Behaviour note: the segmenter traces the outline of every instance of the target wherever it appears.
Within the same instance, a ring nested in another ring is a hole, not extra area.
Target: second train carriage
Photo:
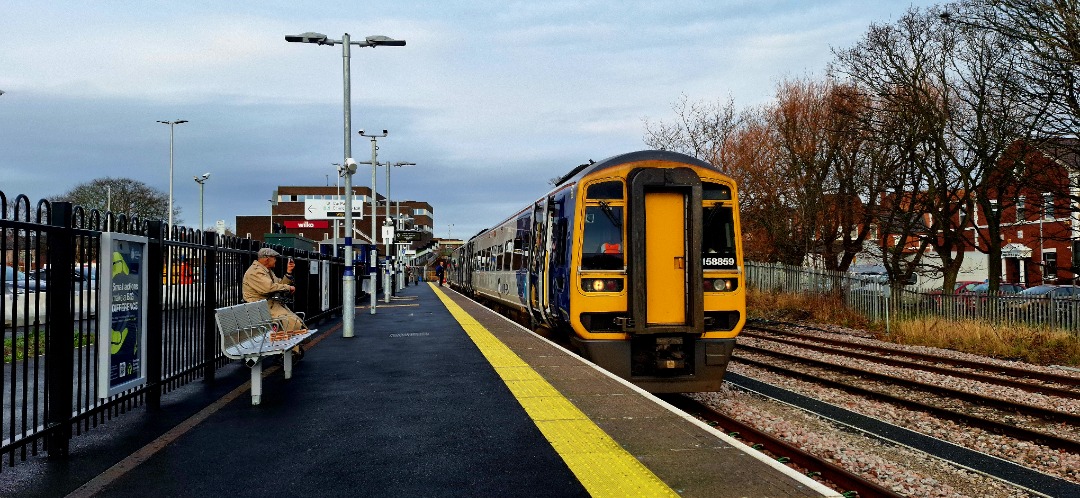
[[[574,346],[592,362],[652,392],[718,391],[738,334],[745,323],[745,296],[736,184],[710,164],[682,154],[663,151],[639,151],[579,166],[556,182],[555,187],[543,197],[495,227],[478,233],[453,253],[448,278],[452,287],[517,313],[529,325],[565,332]]]

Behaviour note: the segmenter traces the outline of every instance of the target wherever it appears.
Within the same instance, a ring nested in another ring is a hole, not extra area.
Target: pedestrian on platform
[[[435,270],[437,279],[439,283],[439,286],[443,286],[445,269],[441,260],[437,262]]]
[[[247,302],[254,302],[265,299],[268,304],[271,316],[283,326],[285,331],[289,333],[306,332],[307,328],[300,317],[294,313],[282,302],[281,296],[294,294],[296,289],[293,283],[293,271],[295,264],[291,257],[287,260],[284,278],[280,278],[272,271],[280,254],[273,249],[264,247],[258,251],[257,258],[247,270],[244,276],[242,285],[243,299]],[[294,350],[294,361],[298,361],[303,356],[303,349],[298,345]]]

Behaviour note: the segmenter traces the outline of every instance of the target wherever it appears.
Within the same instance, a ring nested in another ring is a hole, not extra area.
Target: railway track
[[[896,493],[813,454],[804,451],[780,439],[734,419],[698,401],[682,395],[663,395],[663,399],[674,406],[688,413],[704,420],[731,436],[738,438],[753,448],[765,452],[782,463],[786,463],[796,466],[809,476],[818,478],[831,484],[849,497],[851,493],[862,496],[900,497]]]
[[[899,351],[895,349],[817,337],[810,337],[787,331],[769,328],[746,326],[742,335],[813,350],[824,353],[850,357],[898,367],[919,370],[1018,389],[1029,392],[1071,399],[1080,399],[1080,379],[994,365],[969,361],[963,361],[932,355]],[[1031,379],[1058,384],[1063,387],[1018,380],[1018,377],[1022,379]],[[986,374],[979,371],[997,371],[1010,377],[1004,377]],[[899,359],[896,357],[909,357],[917,361]],[[834,345],[828,346],[812,343],[808,341]],[[851,349],[868,352],[862,353]],[[768,332],[763,334],[754,331]]]
[[[1080,496],[1080,485],[1009,461],[873,418],[739,374],[728,372],[725,382],[734,388],[762,396],[813,414],[821,418],[855,431],[890,443],[910,448],[953,463],[960,467],[972,469],[983,474],[1044,496]]]
[[[1071,439],[1021,427],[989,418],[977,416],[967,412],[943,408],[927,403],[866,388],[849,383],[820,377],[814,374],[783,367],[770,363],[751,359],[741,355],[735,355],[734,359],[739,362],[786,376],[806,381],[873,399],[902,406],[908,409],[924,411],[935,416],[952,420],[989,431],[1075,453],[1080,452],[1080,443]],[[812,364],[821,368],[849,369],[851,375],[879,376],[883,379],[898,379],[858,369],[850,369],[832,364],[754,348],[761,352],[806,364]],[[1001,400],[963,393],[975,399],[985,399],[984,402],[995,403]],[[938,387],[924,384],[924,390],[929,393]],[[1010,410],[1018,410],[1020,406],[1030,406],[1008,403]],[[1057,416],[1063,413],[1035,407]],[[749,349],[740,344],[739,349]],[[1076,419],[1074,415],[1070,414],[1070,420]]]
[[[1080,415],[1035,405],[980,394],[967,390],[956,389],[883,373],[874,368],[874,364],[886,364],[908,369],[927,370],[927,366],[883,357],[884,352],[872,355],[796,341],[757,336],[761,339],[838,356],[852,358],[869,363],[865,368],[857,368],[823,360],[740,343],[734,356],[735,360],[782,375],[827,386],[873,399],[927,412],[945,418],[1000,434],[1080,454],[1080,441],[1018,426],[1015,416],[1036,417],[1051,423],[1066,423],[1074,427],[1080,426]],[[967,405],[958,407],[950,400],[958,400],[989,409],[979,416]],[[1005,379],[994,378],[996,385],[1031,389],[1037,387],[1026,383],[1021,387]],[[788,368],[783,364],[796,364],[808,366],[819,371]],[[1066,399],[1077,400],[1077,394],[1067,389],[1062,393]],[[933,367],[941,375],[954,376],[950,370]],[[958,376],[983,381],[983,374]],[[758,359],[748,357],[745,353],[753,353]],[[1037,420],[1028,425],[1041,425]],[[766,362],[762,357],[772,358]]]
[[[902,350],[841,339],[748,324],[740,336],[751,340],[739,342],[731,364],[748,366],[756,370],[736,370],[750,375],[755,371],[817,385],[837,392],[821,399],[845,399],[843,393],[922,413],[927,416],[979,428],[1007,439],[990,446],[978,445],[981,449],[996,454],[999,448],[1035,443],[1047,455],[1059,451],[1080,455],[1080,440],[1075,429],[1080,426],[1080,416],[1072,408],[1080,397],[1080,378],[1015,367]],[[850,426],[871,435],[922,451],[1013,484],[1051,496],[1080,496],[1080,484],[1026,466],[1028,460],[1011,461],[1012,456],[982,454],[961,443],[948,443],[947,439],[968,442],[972,437],[939,439],[836,407],[820,408],[828,403],[730,372],[725,380],[734,387],[766,396],[814,413],[835,412],[821,415],[825,419],[864,419]],[[988,384],[1023,391],[990,396]],[[907,424],[905,415],[884,418],[921,430],[922,426]],[[804,388],[793,387],[813,397],[822,397]],[[817,409],[804,407],[817,404]]]

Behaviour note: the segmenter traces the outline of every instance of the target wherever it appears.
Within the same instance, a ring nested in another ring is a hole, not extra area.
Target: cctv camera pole
[[[194,177],[195,181],[199,184],[200,198],[199,230],[202,231],[205,229],[203,213],[204,211],[204,183],[208,180],[210,173],[208,172],[202,175]]]
[[[343,298],[343,337],[350,338],[354,336],[355,286],[354,262],[351,231],[353,227],[352,210],[353,191],[351,181],[352,175],[355,171],[355,162],[352,158],[351,147],[351,88],[350,75],[351,71],[350,62],[350,35],[346,33],[342,37],[343,55],[344,133],[344,146],[345,168],[344,175],[345,205],[344,222],[346,233],[344,239],[344,257],[345,263],[342,294]]]

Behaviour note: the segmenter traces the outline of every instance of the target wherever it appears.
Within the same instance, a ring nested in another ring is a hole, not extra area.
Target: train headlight
[[[729,292],[738,288],[737,279],[717,278],[706,278],[704,281],[704,291],[709,292]]]
[[[596,279],[582,279],[581,284],[582,290],[586,292],[621,292],[623,289],[623,280],[620,278],[598,278]]]

